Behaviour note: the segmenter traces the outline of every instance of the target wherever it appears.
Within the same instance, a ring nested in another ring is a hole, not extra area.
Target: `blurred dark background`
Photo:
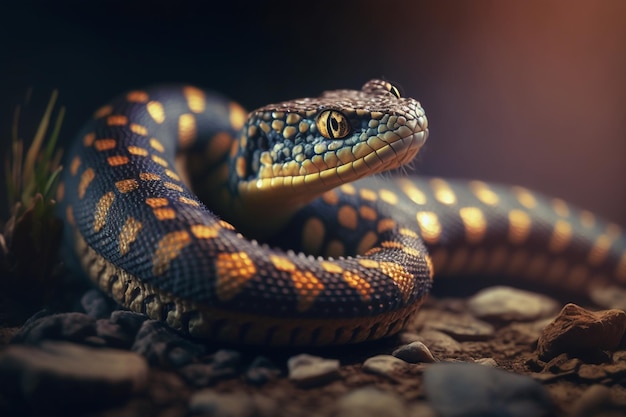
[[[62,134],[67,141],[98,106],[123,90],[170,81],[188,82],[223,92],[250,109],[270,102],[311,95],[333,88],[357,88],[370,78],[383,76],[402,85],[405,94],[421,99],[432,127],[428,147],[419,155],[416,172],[451,177],[471,177],[522,184],[572,201],[626,225],[626,2],[619,0],[591,2],[585,0],[469,1],[381,0],[296,2],[278,1],[245,3],[180,0],[93,1],[5,1],[0,12],[0,137],[3,154],[9,139],[13,110],[30,86],[34,88],[30,105],[23,111],[22,126],[25,136],[34,127],[53,88],[60,90],[60,102],[68,108]]]

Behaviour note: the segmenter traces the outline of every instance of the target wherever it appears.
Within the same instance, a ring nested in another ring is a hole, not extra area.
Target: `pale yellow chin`
[[[270,231],[275,230],[290,219],[292,214],[325,192],[344,184],[391,169],[399,167],[411,161],[417,154],[427,138],[428,130],[410,133],[400,139],[396,134],[391,143],[382,141],[378,138],[348,153],[336,152],[339,166],[329,167],[325,164],[321,167],[312,160],[307,163],[288,163],[279,168],[275,166],[259,171],[264,175],[258,179],[239,183],[238,198],[233,203],[238,225],[243,225],[243,231],[253,237],[262,238]],[[369,152],[362,152],[365,147]]]

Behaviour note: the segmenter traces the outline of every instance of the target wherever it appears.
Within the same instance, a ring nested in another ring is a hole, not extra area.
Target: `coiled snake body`
[[[433,275],[499,275],[538,281],[583,295],[596,286],[626,284],[626,239],[617,225],[607,223],[558,199],[541,196],[520,187],[504,187],[476,181],[448,181],[438,178],[364,178],[410,162],[428,137],[427,119],[418,101],[400,96],[398,89],[386,81],[371,80],[360,90],[329,91],[317,98],[300,99],[266,106],[248,114],[238,105],[218,95],[189,86],[174,86],[129,92],[96,111],[70,150],[58,195],[72,244],[86,274],[123,306],[144,313],[194,337],[238,343],[273,345],[324,345],[354,343],[393,335],[403,328],[430,289]]]

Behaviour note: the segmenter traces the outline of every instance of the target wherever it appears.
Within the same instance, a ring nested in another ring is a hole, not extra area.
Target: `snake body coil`
[[[317,98],[300,99],[266,106],[248,114],[238,105],[218,95],[186,85],[128,92],[97,111],[70,151],[58,195],[68,226],[68,235],[86,274],[126,308],[144,313],[194,337],[240,343],[276,345],[323,345],[353,343],[390,336],[403,328],[430,289],[434,271],[439,275],[502,275],[540,281],[581,295],[598,286],[626,284],[626,240],[620,228],[556,199],[540,196],[523,188],[490,185],[477,181],[447,181],[437,178],[387,179],[365,177],[411,162],[427,138],[427,122],[419,101],[402,97],[391,83],[372,79],[360,90],[329,91]]]

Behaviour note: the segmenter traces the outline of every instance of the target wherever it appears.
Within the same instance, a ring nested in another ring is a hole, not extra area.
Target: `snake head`
[[[231,185],[235,192],[243,199],[251,196],[270,197],[276,203],[287,200],[292,203],[292,196],[305,194],[308,202],[320,194],[339,185],[390,169],[396,168],[412,160],[426,140],[428,133],[428,123],[423,109],[417,100],[401,96],[398,88],[386,81],[375,79],[367,82],[360,90],[340,90],[328,91],[315,98],[302,98],[265,106],[252,112],[242,132],[238,148],[232,155]]]

